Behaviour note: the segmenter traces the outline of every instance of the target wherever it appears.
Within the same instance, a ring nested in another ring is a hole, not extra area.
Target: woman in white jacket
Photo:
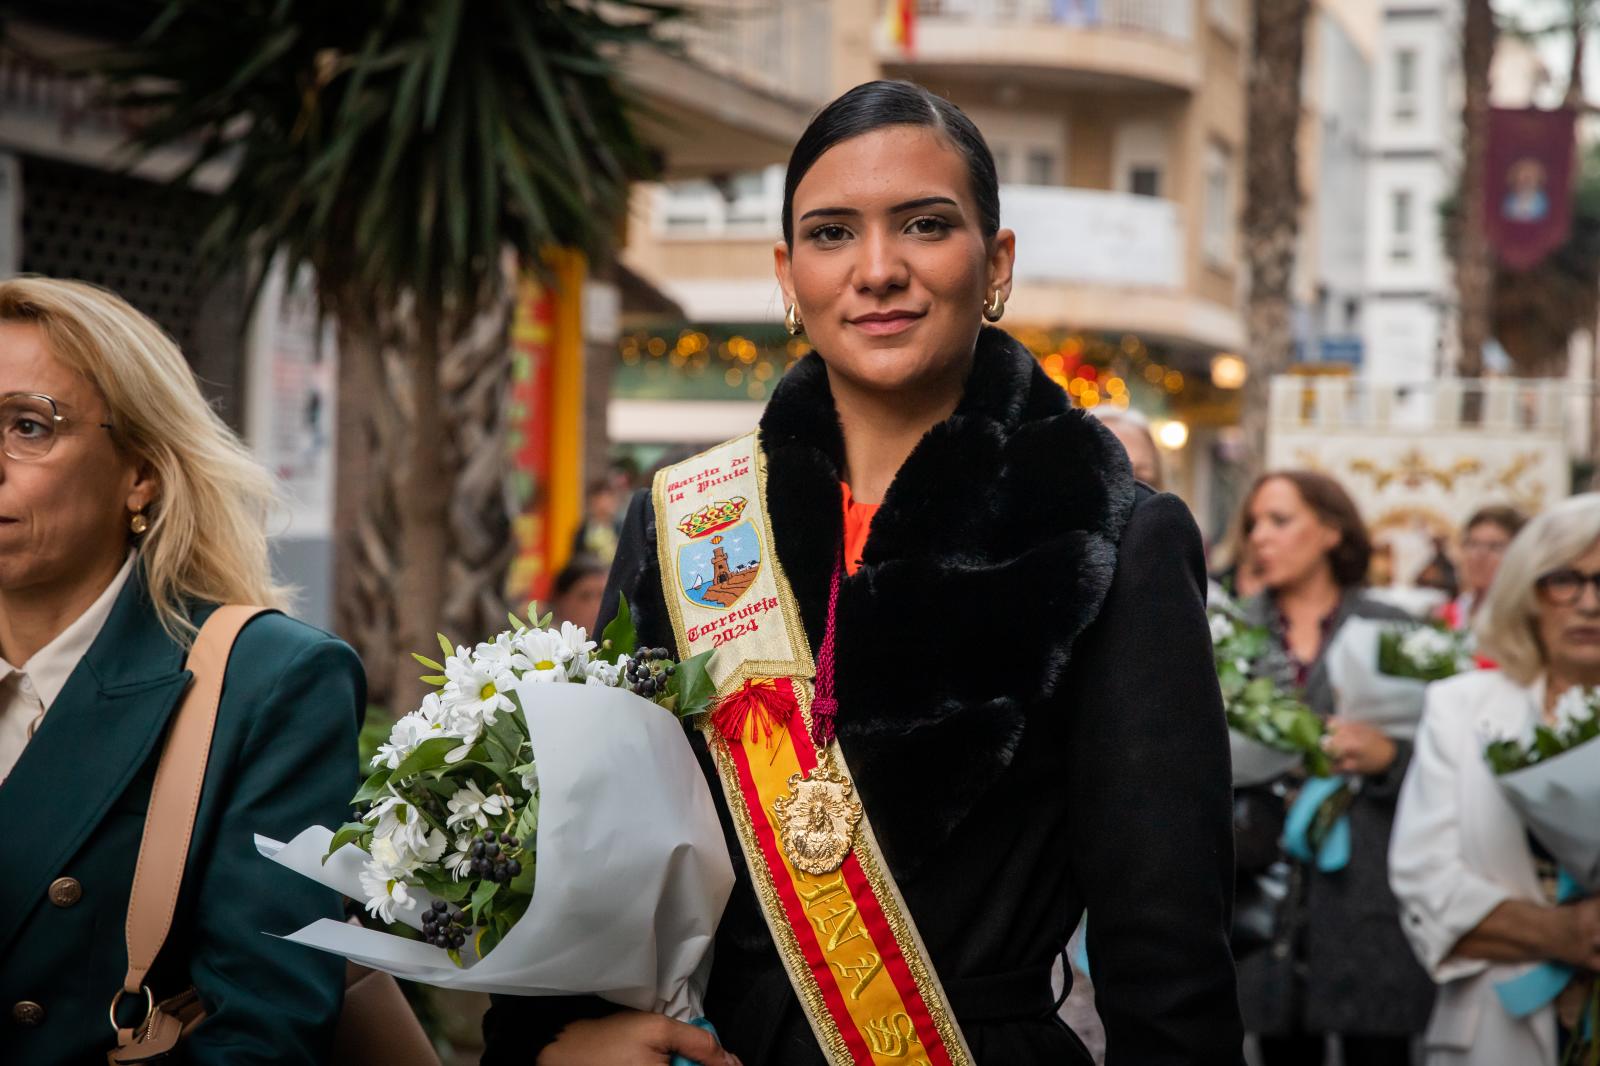
[[[1487,738],[1524,731],[1542,717],[1549,722],[1557,699],[1569,688],[1600,686],[1600,493],[1568,499],[1532,521],[1512,543],[1477,621],[1482,651],[1501,668],[1462,675],[1430,687],[1412,764],[1402,789],[1390,850],[1390,877],[1414,951],[1441,987],[1426,1036],[1427,1066],[1555,1066],[1570,1023],[1600,968],[1600,898],[1556,906],[1547,862],[1502,794],[1482,754]],[[1557,1002],[1519,1020],[1502,1006],[1495,986],[1549,960],[1577,967],[1578,975]]]

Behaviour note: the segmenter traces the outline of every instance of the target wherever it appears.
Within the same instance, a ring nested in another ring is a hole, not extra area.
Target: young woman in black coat
[[[1020,344],[982,321],[999,319],[1011,287],[1014,235],[1000,227],[994,162],[979,133],[955,106],[909,83],[871,82],[822,110],[796,147],[789,169],[777,268],[794,326],[802,326],[816,349],[780,382],[760,424],[768,476],[767,521],[813,648],[824,639],[831,580],[853,506],[880,504],[837,595],[837,735],[880,845],[975,1061],[984,1066],[1051,1066],[1092,1061],[1057,1016],[1050,971],[1086,908],[1090,956],[1111,1064],[1240,1064],[1241,1031],[1228,935],[1232,870],[1229,760],[1204,608],[1201,540],[1184,505],[1136,484],[1117,440],[1067,400]],[[719,930],[705,1007],[723,1046],[689,1026],[589,999],[499,999],[486,1018],[486,1063],[592,1066],[668,1063],[676,1051],[713,1066],[820,1066],[827,1061],[779,960],[731,824],[726,827],[739,881]],[[645,645],[674,645],[655,544],[660,517],[642,494],[627,515],[603,615],[625,594]],[[725,824],[729,812],[705,759]]]

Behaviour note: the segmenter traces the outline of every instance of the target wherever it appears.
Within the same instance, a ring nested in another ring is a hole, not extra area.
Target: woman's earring
[[[136,536],[142,535],[149,529],[149,521],[143,513],[142,509],[133,513],[130,520],[130,530]]]
[[[785,328],[790,336],[799,337],[804,331],[804,325],[799,313],[797,304],[791,302],[787,309],[785,319]]]
[[[1001,290],[996,288],[991,298],[985,305],[982,312],[984,319],[991,323],[999,321],[1005,312],[1005,300]]]

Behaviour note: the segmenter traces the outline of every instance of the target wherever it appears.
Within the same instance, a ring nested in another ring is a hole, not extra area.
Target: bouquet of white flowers
[[[1430,682],[1441,680],[1475,668],[1471,635],[1434,625],[1411,626],[1390,626],[1380,630],[1377,653],[1378,669],[1387,676]]]
[[[1264,653],[1270,638],[1265,627],[1249,625],[1237,610],[1228,605],[1214,605],[1208,612],[1214,649],[1214,657],[1230,733],[1234,785],[1240,787],[1267,783],[1302,765],[1312,777],[1328,773],[1328,758],[1319,745],[1324,729],[1321,719],[1294,697],[1280,690],[1273,678],[1253,676],[1253,665]]]
[[[1507,798],[1528,827],[1561,866],[1589,894],[1600,890],[1600,775],[1600,689],[1587,691],[1573,688],[1557,702],[1554,725],[1539,723],[1519,735],[1486,737],[1485,755]]]
[[[1327,668],[1340,716],[1370,723],[1396,739],[1412,740],[1423,709],[1426,684],[1474,667],[1473,659],[1459,639],[1430,627],[1352,617],[1344,622],[1326,653]]]
[[[711,794],[678,718],[706,711],[713,695],[703,657],[675,664],[664,649],[636,649],[626,603],[599,647],[579,627],[522,622],[471,649],[442,640],[443,663],[417,657],[434,673],[423,679],[439,687],[395,725],[354,801],[365,808],[361,818],[334,831],[312,826],[287,844],[257,837],[263,855],[358,899],[382,921],[404,923],[423,935],[419,940],[324,919],[288,938],[424,984],[508,994],[595,994],[636,1009],[661,1011],[686,1021],[698,1018],[709,962],[709,948],[734,878]]]

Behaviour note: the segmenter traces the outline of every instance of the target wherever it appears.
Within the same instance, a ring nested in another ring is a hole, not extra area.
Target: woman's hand
[[[702,1066],[742,1066],[737,1057],[723,1050],[715,1036],[706,1031],[658,1014],[635,1011],[626,1011],[600,1019],[577,1021],[566,1026],[554,1041],[541,1052],[535,1066],[669,1066],[674,1055],[680,1054]]]
[[[1395,742],[1375,726],[1364,722],[1335,717],[1328,720],[1328,730],[1321,742],[1323,749],[1332,759],[1334,772],[1342,774],[1377,775],[1387,770],[1396,758],[1397,748]]]
[[[1553,908],[1560,922],[1556,942],[1557,952],[1553,957],[1576,967],[1593,972],[1600,972],[1600,896]]]

